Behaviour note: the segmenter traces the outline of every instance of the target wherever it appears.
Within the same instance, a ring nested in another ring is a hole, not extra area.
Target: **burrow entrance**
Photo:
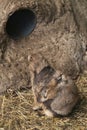
[[[36,25],[36,16],[34,12],[32,10],[28,9],[20,9],[16,11],[10,16],[9,17],[6,24],[6,31],[9,36],[13,39],[19,39],[28,35],[33,31]]]

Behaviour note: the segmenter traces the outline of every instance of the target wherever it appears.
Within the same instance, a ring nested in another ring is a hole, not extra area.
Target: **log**
[[[81,30],[78,30],[78,26],[75,17],[76,17],[78,22],[79,20],[79,16],[87,17],[81,13],[78,10],[79,14],[77,18],[76,12],[75,10],[74,12],[74,4],[76,4],[76,9],[80,8],[79,7],[78,4],[79,2],[74,3],[73,0],[65,0],[67,1],[61,0],[53,0],[20,0],[21,1],[15,0],[0,0],[0,93],[4,92],[7,88],[13,88],[14,90],[29,87],[30,85],[30,76],[28,68],[29,64],[28,59],[32,53],[41,53],[44,57],[54,69],[62,71],[65,75],[71,76],[72,79],[75,79],[80,73],[84,67],[83,55],[87,54],[86,53],[86,45],[83,41],[83,37],[81,36],[80,31],[82,31],[82,27],[84,25],[86,24],[86,19],[87,18],[82,18],[80,25],[79,23]],[[81,24],[84,19],[85,19],[85,23],[83,25]],[[85,31],[86,33],[86,29],[84,29],[83,32]],[[22,22],[25,20],[25,23]],[[27,12],[28,10],[28,14],[26,14]],[[84,39],[86,39],[85,36]]]

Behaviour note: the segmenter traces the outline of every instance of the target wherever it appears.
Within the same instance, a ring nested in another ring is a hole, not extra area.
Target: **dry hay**
[[[2,96],[0,96],[0,130],[87,130],[87,75],[85,74],[82,76],[80,76],[77,82],[77,84],[79,88],[81,97],[81,101],[79,103],[76,107],[76,108],[69,117],[63,117],[53,118],[49,118],[45,116],[40,112],[42,111],[36,112],[35,113],[32,109],[33,103],[33,97],[32,93],[30,89],[22,91],[18,91],[14,93],[10,90],[5,94]]]

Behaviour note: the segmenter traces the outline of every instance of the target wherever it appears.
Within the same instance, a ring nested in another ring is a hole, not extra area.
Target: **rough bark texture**
[[[72,78],[76,78],[85,67],[86,70],[87,58],[86,54],[87,52],[87,45],[86,41],[87,29],[87,1],[85,0],[33,0],[0,0],[0,92],[4,91],[8,88],[13,88],[15,89],[23,87],[23,88],[29,86],[30,82],[29,70],[28,69],[29,64],[28,61],[28,57],[33,53],[39,53],[39,52],[47,59],[51,66],[53,66],[57,71],[57,69],[61,70],[64,74],[71,76]],[[12,13],[20,8],[26,8],[24,7],[32,9],[35,13],[37,17],[37,25],[35,29],[32,33],[32,34],[25,38],[17,41],[10,39],[8,35],[6,33],[5,26],[8,18]]]
[[[82,33],[83,32],[85,35],[86,37],[87,34],[87,14],[86,16],[87,12],[87,1],[85,0],[73,0],[75,1],[71,0],[71,2],[73,9],[74,16],[78,27]]]

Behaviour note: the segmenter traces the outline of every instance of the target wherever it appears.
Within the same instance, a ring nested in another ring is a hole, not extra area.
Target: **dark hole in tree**
[[[22,9],[15,11],[8,19],[6,25],[6,31],[9,36],[14,39],[19,39],[28,35],[34,30],[36,23],[36,16],[32,10],[26,9]]]

